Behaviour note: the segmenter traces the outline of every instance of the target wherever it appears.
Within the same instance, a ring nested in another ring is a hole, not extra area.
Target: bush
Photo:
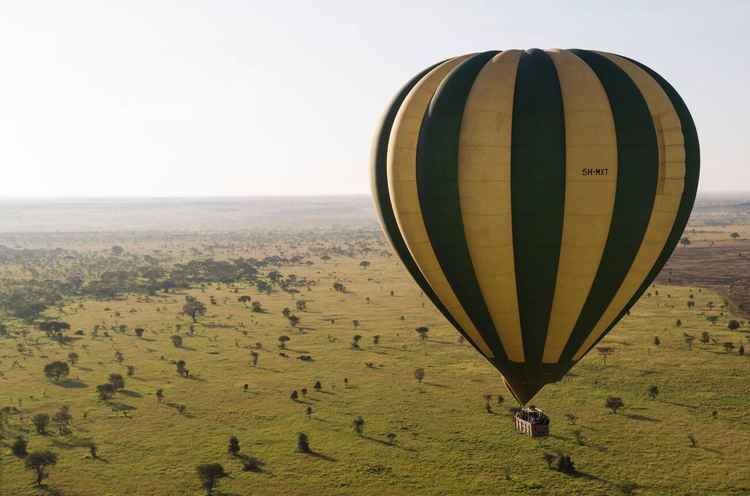
[[[728,329],[732,330],[736,330],[740,328],[740,324],[739,321],[733,319],[728,321]]]
[[[111,383],[104,383],[106,384],[101,384],[96,387],[100,399],[107,400],[111,399],[115,392],[115,389]]]
[[[13,443],[11,447],[11,451],[13,455],[19,458],[24,458],[28,455],[27,449],[28,443],[24,438],[18,437]]]
[[[125,385],[125,381],[122,375],[118,373],[111,373],[109,376],[109,383],[111,384],[115,391],[122,389],[124,389]]]
[[[312,451],[309,442],[308,436],[304,433],[298,433],[297,444],[297,451],[304,453],[311,453]]]
[[[608,397],[605,402],[605,407],[609,409],[616,414],[618,409],[624,407],[624,403],[622,399],[618,397]]]
[[[45,413],[40,413],[33,416],[31,420],[35,427],[38,434],[46,435],[47,431],[46,431],[48,424],[49,426],[50,419],[49,415]]]

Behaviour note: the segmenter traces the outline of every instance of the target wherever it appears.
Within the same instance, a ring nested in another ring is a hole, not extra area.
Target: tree
[[[229,439],[228,452],[233,456],[237,456],[239,453],[241,449],[240,448],[240,444],[238,438],[235,436],[231,436]]]
[[[728,329],[732,330],[736,330],[740,328],[740,322],[736,320],[733,319],[728,321]]]
[[[359,266],[364,269],[368,268],[371,265],[369,261],[364,260],[360,262]]]
[[[261,302],[257,301],[253,301],[251,305],[251,311],[254,313],[262,313],[265,311],[263,310]]]
[[[47,435],[47,428],[50,422],[50,418],[48,414],[44,413],[40,413],[33,416],[31,420],[36,429],[37,433],[41,435]]]
[[[351,345],[352,349],[360,349],[360,347],[359,343],[362,338],[362,336],[358,334],[357,334],[353,336]]]
[[[41,486],[43,480],[48,477],[48,475],[45,470],[49,467],[55,465],[57,462],[58,457],[54,452],[47,450],[42,451],[36,451],[31,453],[26,457],[25,464],[26,469],[36,471],[36,485]]]
[[[115,389],[111,383],[104,383],[106,384],[101,384],[96,387],[100,399],[105,400],[105,401],[111,399],[115,392]]]
[[[557,470],[563,473],[570,474],[575,474],[576,470],[571,458],[569,455],[562,455],[562,454],[558,456],[556,466]]]
[[[307,309],[306,304],[307,303],[303,300],[297,300],[296,303],[296,307],[298,311],[304,311]]]
[[[298,433],[297,442],[297,451],[304,453],[312,453],[311,446],[310,448],[309,440],[308,436],[304,433]]]
[[[659,346],[660,346],[661,342],[658,336],[655,336],[654,339],[654,345]]]
[[[651,385],[648,389],[647,392],[650,399],[655,400],[659,393],[659,388],[655,385]]]
[[[741,235],[737,232],[732,232],[730,235],[730,237],[734,239],[738,239],[740,236]]]
[[[316,383],[314,385],[314,389],[319,392],[322,388],[321,382],[320,381],[316,381]]]
[[[27,449],[28,443],[23,437],[18,437],[13,443],[11,447],[11,451],[13,455],[19,458],[24,458],[28,455]]]
[[[425,374],[425,372],[423,368],[418,368],[416,369],[415,370],[414,375],[417,381],[421,384],[424,378]]]
[[[373,338],[373,345],[378,345],[380,341],[381,336],[379,335],[374,335]]]
[[[186,363],[184,360],[180,360],[176,362],[176,368],[178,375],[182,376],[183,377],[188,377],[189,375],[189,371],[186,367]]]
[[[738,353],[740,356],[744,356],[745,352],[745,349],[743,344],[740,344],[738,351]]]
[[[142,328],[135,328],[134,332],[138,338],[142,338],[144,334],[145,330]]]
[[[111,384],[115,391],[119,390],[124,389],[125,385],[125,381],[122,375],[118,373],[111,373],[109,376],[109,383]]]
[[[79,360],[79,355],[75,352],[70,352],[68,355],[68,361],[73,367]]]
[[[358,328],[360,323],[359,320],[355,319],[352,321],[353,327],[354,329]]]
[[[183,346],[183,338],[179,335],[172,335],[170,339],[175,347],[180,348]]]
[[[58,430],[61,435],[69,434],[70,430],[70,424],[73,417],[68,406],[64,405],[55,414],[52,419],[58,426]]]
[[[605,402],[605,407],[611,410],[615,415],[618,409],[624,407],[624,403],[622,399],[618,397],[608,397]]]
[[[282,310],[282,314],[285,318],[289,318],[289,317],[291,314],[291,309],[287,307],[286,307]]]
[[[692,345],[695,339],[695,337],[691,335],[685,334],[684,337],[685,342],[688,347],[689,350],[692,350]]]
[[[286,344],[290,339],[290,337],[285,335],[283,335],[278,338],[279,344],[279,348],[284,349],[286,349]]]
[[[252,366],[257,367],[259,359],[259,353],[258,353],[255,351],[251,351],[250,356],[251,354],[251,360]]]
[[[240,296],[238,299],[239,302],[245,304],[243,305],[247,305],[247,303],[251,302],[251,297],[246,295],[242,295],[244,296]]]
[[[391,432],[386,435],[386,436],[388,440],[388,444],[393,445],[395,444],[395,442],[397,435],[394,433]]]
[[[208,464],[199,465],[196,469],[198,475],[201,481],[202,487],[206,490],[206,494],[209,496],[213,494],[213,490],[219,479],[227,476],[221,464],[215,463]]]
[[[189,295],[185,297],[185,302],[182,309],[182,313],[192,318],[193,323],[197,323],[197,316],[206,314],[206,308],[204,304],[195,298]]]
[[[427,340],[428,336],[429,328],[425,326],[420,326],[415,329],[415,332],[417,332],[420,338],[423,342]]]
[[[727,353],[730,353],[735,347],[734,343],[730,342],[724,342],[723,345],[724,348]]]
[[[155,395],[157,399],[157,404],[160,404],[163,400],[165,395],[164,394],[163,389],[157,389]]]
[[[57,383],[62,379],[68,376],[70,370],[68,364],[62,361],[55,361],[47,364],[44,368],[44,373],[46,377],[52,380]]]
[[[596,348],[602,358],[604,366],[605,365],[606,367],[606,361],[608,357],[614,353],[615,349],[612,347],[598,347]]]
[[[710,341],[710,334],[708,333],[709,332],[703,331],[701,335],[700,341],[704,344],[708,344]]]
[[[353,428],[355,432],[359,435],[363,435],[365,423],[365,420],[360,416],[358,416],[353,422]]]

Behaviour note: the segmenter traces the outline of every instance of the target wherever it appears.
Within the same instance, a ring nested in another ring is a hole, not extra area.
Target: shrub
[[[36,429],[37,433],[41,435],[46,435],[47,431],[46,430],[50,422],[50,418],[48,414],[44,413],[40,413],[33,416],[31,420]]]
[[[27,449],[28,443],[24,438],[18,437],[13,443],[11,447],[11,451],[13,455],[19,458],[24,458],[28,455]]]
[[[309,442],[308,436],[304,433],[298,433],[297,444],[297,451],[304,453],[311,453],[312,451]]]
[[[622,399],[618,397],[608,397],[605,402],[605,407],[609,409],[616,414],[618,409],[624,407],[624,403]]]
[[[111,383],[104,383],[106,384],[101,384],[96,387],[100,399],[107,400],[111,399],[115,392],[115,389]]]

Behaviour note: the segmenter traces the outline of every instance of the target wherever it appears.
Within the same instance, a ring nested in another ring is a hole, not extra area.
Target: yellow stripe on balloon
[[[517,298],[511,217],[510,165],[512,120],[517,66],[521,55],[519,49],[499,53],[481,69],[469,93],[462,117],[459,141],[458,180],[461,211],[467,245],[479,286],[502,345],[511,361],[524,362],[524,354]]]
[[[618,291],[592,332],[574,356],[574,360],[580,360],[605,331],[634,295],[654,265],[665,245],[675,221],[684,187],[685,161],[684,141],[679,117],[667,95],[656,81],[642,69],[635,64],[621,57],[603,52],[598,52],[620,67],[633,81],[639,89],[647,104],[656,129],[659,157],[659,175],[655,200],[648,226],[640,248],[626,277]]]
[[[422,216],[416,179],[416,152],[419,133],[423,117],[431,98],[444,78],[455,67],[472,54],[449,60],[434,69],[418,82],[403,102],[395,119],[388,149],[388,170],[389,190],[394,213],[400,230],[407,246],[418,267],[442,303],[480,350],[489,358],[494,358],[493,353],[478,331],[458,300],[441,268],[431,244]]]

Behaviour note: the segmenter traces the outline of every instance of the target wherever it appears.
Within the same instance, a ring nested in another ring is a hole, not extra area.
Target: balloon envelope
[[[406,84],[390,104],[379,127],[373,147],[372,180],[374,198],[384,232],[413,278],[447,319],[502,374],[509,389],[524,404],[547,383],[557,381],[615,326],[653,281],[679,241],[695,200],[699,171],[698,135],[686,105],[671,85],[651,69],[623,56],[587,50],[530,50],[486,51],[455,57],[429,67]]]

